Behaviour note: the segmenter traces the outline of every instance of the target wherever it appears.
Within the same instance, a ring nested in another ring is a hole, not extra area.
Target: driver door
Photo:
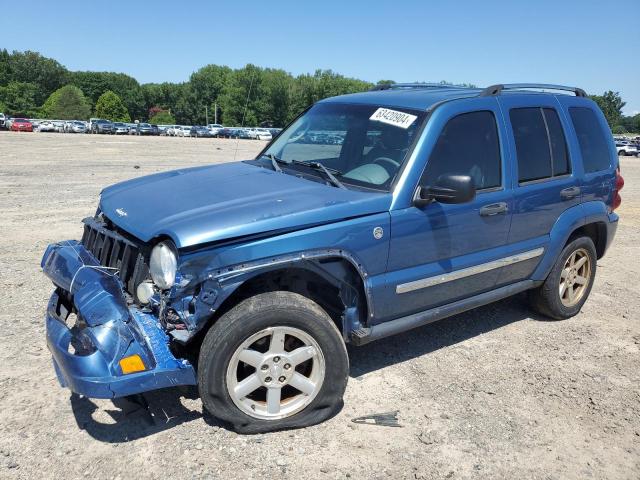
[[[449,204],[433,202],[423,207],[412,206],[391,212],[391,233],[386,298],[378,307],[378,319],[382,321],[422,311],[491,290],[496,283],[499,270],[495,265],[504,255],[502,250],[507,241],[511,221],[512,197],[510,190],[505,188],[506,182],[503,122],[495,99],[482,100],[482,107],[471,110],[452,106],[447,114],[432,118],[431,132],[439,132],[420,178],[420,185],[430,185],[442,174],[470,175],[473,180],[477,191],[475,199],[465,204]]]

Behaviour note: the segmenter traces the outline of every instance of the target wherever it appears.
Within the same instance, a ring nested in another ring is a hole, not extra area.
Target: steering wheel
[[[388,157],[378,157],[372,162],[381,166],[388,172],[390,176],[394,175],[400,167],[400,163]]]

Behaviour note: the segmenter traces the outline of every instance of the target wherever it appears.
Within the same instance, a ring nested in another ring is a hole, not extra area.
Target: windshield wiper
[[[332,171],[338,175],[342,175],[341,171],[334,169],[329,169],[319,162],[310,161],[310,162],[297,160],[293,159],[289,160],[284,160],[275,156],[274,154],[263,154],[262,156],[267,158],[270,160],[274,170],[278,172],[283,172],[279,165],[279,164],[292,165],[290,164],[303,165],[316,170],[320,170],[330,181],[336,187],[343,189],[348,189],[345,185],[336,178]]]
[[[343,189],[347,189],[344,184],[337,179],[331,172],[329,169],[319,162],[304,162],[300,161],[295,163],[306,165],[317,170],[322,171],[331,182],[337,187]],[[341,175],[340,171],[333,169],[337,174]]]
[[[282,170],[278,163],[280,162],[284,163],[288,163],[287,162],[283,160],[276,157],[275,155],[271,154],[267,154],[263,156],[268,157],[271,161],[272,166],[275,171],[281,173],[282,173]]]

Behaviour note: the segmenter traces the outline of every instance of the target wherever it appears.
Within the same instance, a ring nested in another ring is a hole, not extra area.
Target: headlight
[[[153,281],[159,288],[164,290],[170,288],[174,285],[177,268],[177,258],[174,247],[168,242],[161,242],[152,249],[150,260],[150,274]]]

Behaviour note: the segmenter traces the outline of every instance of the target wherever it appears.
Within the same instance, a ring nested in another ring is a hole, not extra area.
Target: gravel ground
[[[100,188],[114,182],[167,169],[229,160],[250,157],[260,149],[263,142],[208,139],[125,137],[0,132],[0,289],[0,478],[314,478],[419,478],[639,479],[640,475],[640,274],[640,158],[623,158],[621,163],[626,182],[617,239],[607,256],[598,263],[596,286],[580,315],[558,323],[533,316],[519,296],[432,325],[350,351],[351,375],[342,411],[328,422],[308,429],[243,437],[225,429],[205,414],[194,388],[176,388],[145,394],[149,410],[127,401],[97,401],[74,397],[58,386],[44,339],[43,314],[52,286],[40,271],[39,262],[47,243],[81,236],[80,218],[94,213]],[[351,423],[355,416],[398,410],[401,429]]]

